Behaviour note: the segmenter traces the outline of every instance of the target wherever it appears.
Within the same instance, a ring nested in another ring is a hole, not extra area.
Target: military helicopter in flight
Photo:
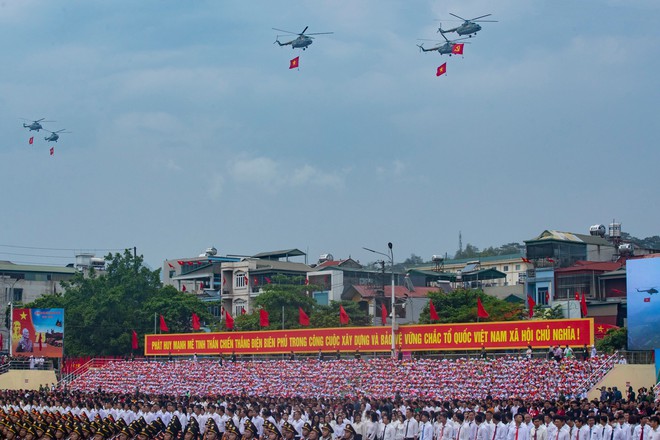
[[[488,14],[474,18],[470,19],[465,19],[452,13],[449,14],[463,21],[461,25],[452,29],[443,30],[441,26],[439,28],[437,32],[444,34],[454,32],[461,36],[466,35],[470,38],[483,28],[477,23],[482,22],[498,22],[494,20],[481,20],[482,18],[487,17],[493,14]]]
[[[279,34],[276,38],[274,44],[276,43],[280,46],[292,45],[292,49],[298,48],[302,48],[304,50],[313,43],[313,38],[309,35],[316,35],[333,34],[333,32],[329,32],[313,33],[305,34],[305,33],[309,26],[306,26],[301,33],[297,33],[275,28],[271,29],[281,32],[284,32],[288,34],[295,35],[299,36],[290,41],[283,43],[279,41]]]
[[[652,295],[658,293],[658,290],[655,288],[650,288],[648,289],[635,289],[640,293],[647,293],[650,295]]]
[[[44,129],[42,125],[41,126],[41,122],[56,122],[54,121],[46,121],[45,118],[41,118],[41,119],[33,121],[29,124],[22,123],[24,128],[29,128],[29,131],[35,131],[39,132],[39,130]],[[29,120],[24,118],[20,118],[26,121],[31,121]]]
[[[60,136],[58,135],[61,133],[72,133],[64,130],[66,130],[67,129],[63,129],[56,131],[51,131],[44,129],[44,130],[49,132],[51,134],[43,139],[49,142],[54,141],[52,142],[57,142]]]
[[[457,41],[465,40],[468,38],[462,38],[454,40],[448,40],[444,34],[442,35],[446,43],[438,42],[438,40],[422,39],[417,40],[424,41],[434,41],[443,44],[438,44],[437,46],[430,48],[423,48],[423,43],[416,46],[420,48],[420,52],[426,52],[437,51],[442,55],[447,53],[450,57],[454,52],[454,47]],[[468,42],[463,44],[469,44]]]

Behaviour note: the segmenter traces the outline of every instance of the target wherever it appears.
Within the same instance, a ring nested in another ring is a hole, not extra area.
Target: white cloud
[[[330,188],[342,188],[344,184],[344,173],[328,172],[319,169],[309,164],[304,164],[297,166],[283,161],[279,161],[266,157],[256,157],[252,158],[239,158],[230,165],[230,173],[234,181],[240,185],[254,185],[275,193],[284,187],[299,187],[310,186]]]

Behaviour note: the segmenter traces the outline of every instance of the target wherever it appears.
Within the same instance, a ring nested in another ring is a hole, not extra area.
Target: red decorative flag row
[[[478,296],[477,301],[477,316],[480,318],[488,318],[489,314],[485,309],[482,303],[480,298]]]
[[[345,310],[341,304],[340,306],[340,311],[339,309],[340,317],[340,324],[343,325],[347,325],[349,322],[350,318],[346,311]]]
[[[192,316],[192,326],[193,330],[200,330],[201,326],[199,317],[193,311]]]
[[[166,323],[164,318],[162,314],[160,316],[160,331],[163,332],[168,332],[169,330]]]
[[[429,306],[430,320],[433,321],[439,321],[440,319],[438,315],[433,302],[431,301],[429,302]]]
[[[232,330],[234,327],[234,319],[225,309],[225,317],[226,325],[227,329]]]
[[[259,310],[260,326],[263,327],[268,327],[269,325],[269,313],[263,308]]]
[[[309,326],[310,324],[309,317],[300,306],[299,308],[299,324],[302,326]]]
[[[386,324],[387,314],[387,309],[384,302],[381,305],[381,321],[382,325],[384,325]]]

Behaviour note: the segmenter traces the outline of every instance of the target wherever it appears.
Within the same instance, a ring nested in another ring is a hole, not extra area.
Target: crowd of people
[[[71,382],[70,389],[87,392],[98,390],[117,393],[132,392],[136,389],[150,394],[157,393],[176,395],[216,395],[220,394],[241,395],[247,393],[277,397],[299,396],[304,398],[341,396],[386,398],[398,395],[408,398],[455,399],[484,398],[489,395],[499,399],[518,397],[525,399],[548,399],[563,396],[568,398],[581,396],[605,374],[615,359],[607,356],[596,356],[584,361],[567,358],[558,363],[553,360],[512,356],[489,359],[461,358],[452,360],[423,359],[403,361],[387,359],[317,361],[311,360],[219,362],[215,360],[176,360],[160,362],[134,361],[113,361],[98,369],[91,370]]]

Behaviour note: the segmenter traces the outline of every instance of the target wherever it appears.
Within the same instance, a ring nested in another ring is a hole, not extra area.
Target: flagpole
[[[157,314],[155,311],[154,316],[154,334],[157,334]]]
[[[282,330],[284,330],[284,321],[285,323],[284,316],[284,305],[282,305]]]

